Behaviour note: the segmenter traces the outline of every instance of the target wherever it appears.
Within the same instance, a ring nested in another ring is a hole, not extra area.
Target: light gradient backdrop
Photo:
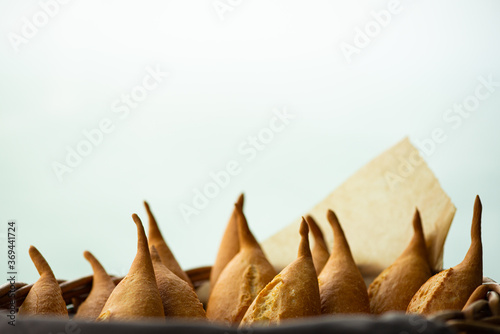
[[[434,129],[442,129],[446,138],[424,157],[458,208],[445,248],[445,267],[459,263],[467,251],[474,196],[479,193],[483,202],[484,274],[500,280],[500,225],[500,46],[498,42],[500,1],[425,1],[401,0],[396,13],[378,30],[374,14],[393,6],[389,1],[80,1],[0,1],[0,215],[1,259],[5,268],[7,220],[16,219],[19,231],[17,242],[20,281],[33,282],[39,277],[27,253],[30,244],[36,245],[49,262],[58,278],[72,279],[92,273],[81,252],[91,250],[111,274],[125,275],[136,252],[136,232],[130,215],[135,212],[146,222],[142,201],[148,199],[169,244],[184,269],[212,264],[233,203],[242,190],[246,196],[246,214],[257,239],[263,240],[305,212],[368,161],[407,135],[415,143],[431,138]],[[181,204],[191,204],[195,189],[202,189],[210,180],[210,173],[224,169],[230,160],[239,161],[241,170],[200,213],[187,222],[178,210]],[[83,131],[95,129],[103,119],[109,119],[114,127],[81,163],[59,181],[53,170],[53,162],[65,163],[68,147],[75,149],[85,138]],[[276,110],[285,109],[295,117],[250,161],[237,148],[268,126]],[[169,73],[125,118],[112,104],[141,85],[147,73],[156,68]],[[474,96],[481,77],[497,83],[468,117],[445,121],[448,110]],[[347,59],[341,50],[342,43],[353,45],[356,38],[367,45]],[[358,35],[367,28],[371,29],[368,42]],[[52,14],[44,17],[42,5]]]

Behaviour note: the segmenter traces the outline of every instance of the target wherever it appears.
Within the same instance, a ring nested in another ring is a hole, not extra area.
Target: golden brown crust
[[[463,261],[454,267],[443,271],[433,276],[419,289],[410,302],[407,309],[407,313],[431,314],[439,311],[448,310],[461,310],[464,306],[471,295],[478,286],[482,284],[483,275],[482,268],[481,218],[482,206],[478,195],[475,201],[471,232],[471,245]]]
[[[156,281],[160,294],[162,300],[165,317],[180,318],[193,318],[206,319],[206,315],[202,304],[199,300],[193,288],[183,280],[173,273],[162,263],[156,248],[152,245],[150,249],[151,256],[155,272]]]
[[[74,318],[83,318],[95,320],[100,315],[101,311],[110,295],[116,286],[113,281],[99,262],[89,251],[85,251],[84,256],[91,265],[94,273],[93,278],[91,291],[83,303],[79,306]]]
[[[284,269],[260,292],[248,309],[239,326],[246,326],[254,324],[266,325],[273,324],[278,324],[285,320],[320,315],[321,313],[319,289],[317,277],[313,262],[308,239],[308,229],[306,221],[303,219],[300,229],[300,234],[302,236],[297,259]]]
[[[185,281],[192,287],[193,287],[192,283],[188,276],[182,269],[163,237],[160,230],[156,220],[152,212],[148,203],[144,200],[144,205],[148,214],[149,222],[148,240],[150,245],[154,245],[159,253],[162,263],[168,268],[175,274]]]
[[[41,277],[34,284],[20,308],[18,313],[20,317],[27,316],[54,316],[68,318],[68,313],[65,302],[62,296],[62,292],[50,267],[42,255],[34,246],[30,246],[29,250],[29,254]]]
[[[273,278],[276,274],[275,270],[266,258],[260,247],[249,229],[241,208],[235,205],[237,214],[240,249],[238,253],[227,265],[221,273],[213,289],[208,302],[207,311],[207,318],[211,320],[224,322],[232,324],[238,324],[255,297]]]
[[[137,248],[137,254],[128,273],[120,283],[115,288],[109,297],[97,320],[138,320],[148,318],[164,318],[163,306],[156,282],[155,274],[148,247],[147,240],[142,223],[137,215],[133,214],[132,216],[137,228],[138,239]]]
[[[321,301],[321,310],[323,314],[342,313],[370,313],[369,301],[366,286],[362,276],[352,256],[349,246],[339,222],[333,211],[329,210],[327,216],[334,232],[333,249],[329,259],[318,278]]]
[[[317,275],[319,275],[321,271],[324,267],[330,255],[322,232],[320,228],[317,224],[313,217],[308,215],[306,216],[306,220],[315,240],[314,245],[312,249],[312,256]]]
[[[371,312],[375,314],[379,314],[390,311],[406,311],[409,303],[413,296],[431,275],[431,270],[428,258],[426,245],[419,212],[416,210],[413,220],[414,235],[407,247],[394,263],[383,271],[369,286],[368,291]]]
[[[233,209],[233,211],[224,233],[222,240],[221,240],[218,252],[210,273],[210,289],[212,289],[219,277],[221,272],[224,268],[230,261],[239,251],[238,225],[237,220],[237,216],[236,209]],[[244,196],[242,193],[238,199],[236,203],[243,210]]]

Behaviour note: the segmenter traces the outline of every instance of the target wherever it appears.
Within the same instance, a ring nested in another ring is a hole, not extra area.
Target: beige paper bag
[[[440,186],[438,181],[409,140],[406,138],[377,157],[359,170],[311,210],[307,212],[316,219],[326,237],[327,245],[332,246],[332,230],[326,219],[327,209],[332,209],[336,212],[350,245],[353,256],[365,277],[374,277],[393,262],[406,247],[413,233],[412,218],[416,207],[420,211],[430,259],[434,270],[442,270],[443,249],[444,243],[456,210],[450,199]],[[261,243],[271,263],[279,269],[283,268],[295,259],[300,238],[299,233],[300,218],[296,221]]]

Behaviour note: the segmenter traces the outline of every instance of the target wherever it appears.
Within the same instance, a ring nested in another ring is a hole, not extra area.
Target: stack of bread
[[[243,211],[243,194],[235,204],[224,234],[210,277],[210,293],[205,307],[200,301],[189,278],[178,263],[166,243],[148,204],[144,203],[149,220],[149,232],[147,237],[141,221],[137,214],[132,215],[137,231],[137,254],[127,275],[116,285],[96,258],[88,251],[83,252],[94,272],[92,289],[85,301],[78,306],[75,318],[94,321],[134,321],[148,319],[163,321],[174,318],[203,320],[244,327],[248,326],[280,324],[292,319],[341,314],[381,314],[392,310],[427,315],[446,310],[462,310],[471,295],[482,283],[481,203],[479,197],[475,199],[471,230],[471,245],[462,263],[433,275],[420,212],[415,208],[412,224],[413,236],[406,248],[395,261],[378,275],[368,287],[351,252],[350,246],[341,224],[342,220],[330,209],[325,214],[333,233],[333,246],[329,252],[323,233],[312,216],[303,217],[297,232],[300,236],[296,259],[278,273],[267,257],[251,231]],[[55,316],[68,318],[68,311],[58,283],[49,265],[37,249],[31,245],[29,253],[40,275],[19,309],[19,316]],[[314,246],[309,245],[309,230],[314,238]]]

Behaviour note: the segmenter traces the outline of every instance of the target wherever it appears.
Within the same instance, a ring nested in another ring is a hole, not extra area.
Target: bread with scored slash
[[[463,261],[459,264],[449,269],[442,271],[428,279],[416,293],[411,300],[406,313],[415,313],[427,315],[445,310],[461,310],[477,287],[482,284],[483,276],[481,229],[481,223],[482,205],[478,195],[475,200],[473,214],[471,230],[471,245]]]
[[[239,324],[244,315],[258,293],[273,279],[276,274],[274,267],[270,264],[257,241],[251,232],[240,205],[236,204],[235,207],[237,215],[240,250],[235,257],[227,264],[221,273],[210,295],[207,307],[207,318],[210,320],[224,322],[230,324]]]
[[[264,325],[279,324],[286,320],[321,315],[321,310],[320,297],[317,277],[309,245],[308,235],[309,229],[304,217],[300,226],[300,231],[301,239],[298,252],[297,259],[280,272],[257,296],[242,319],[241,326],[246,326],[254,324]]]

